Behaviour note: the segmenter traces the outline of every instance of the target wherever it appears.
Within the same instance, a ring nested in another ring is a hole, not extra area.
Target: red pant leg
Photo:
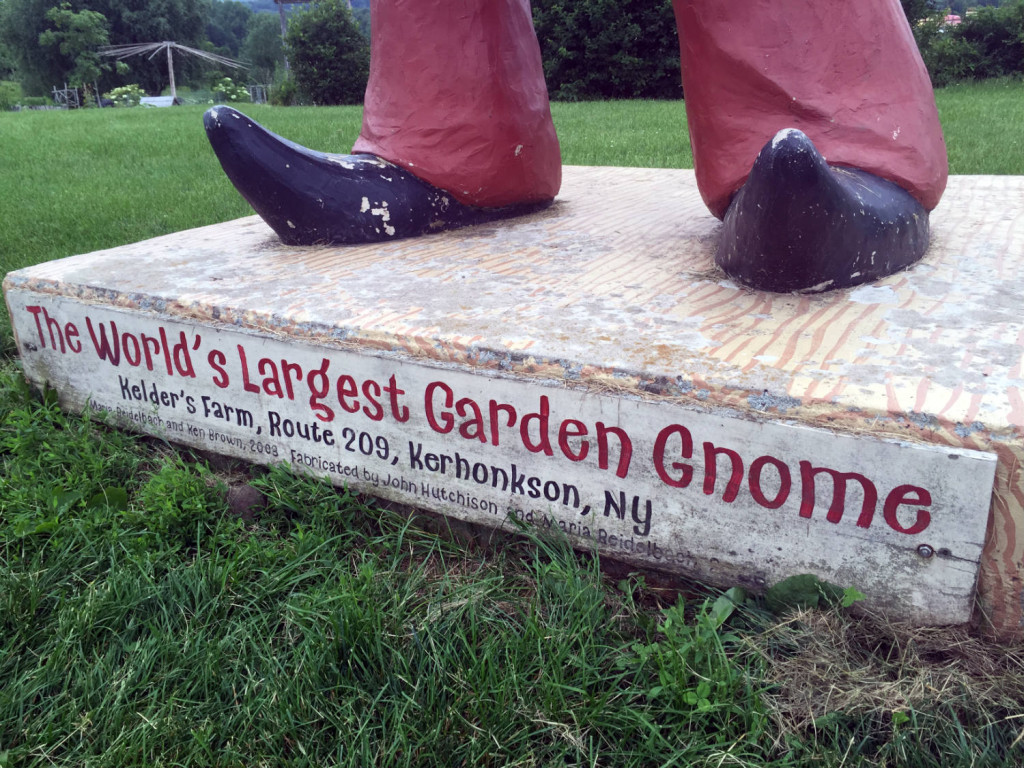
[[[937,204],[945,186],[948,171],[946,152],[930,82],[898,0],[673,0],[680,36],[685,99],[698,185],[709,210],[721,219],[733,194],[744,182],[759,151],[781,128],[798,128],[808,135],[830,164],[856,167],[891,180],[905,188],[929,210]]]
[[[372,4],[371,72],[366,94],[362,132],[352,151],[375,154],[410,171],[467,204],[488,207],[553,199],[562,180],[560,152],[551,116],[538,45],[532,24],[529,0],[375,0]]]

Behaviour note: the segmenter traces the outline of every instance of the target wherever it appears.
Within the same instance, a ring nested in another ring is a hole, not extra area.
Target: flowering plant
[[[138,106],[141,98],[146,94],[138,84],[130,84],[115,88],[104,94],[104,98],[109,99],[113,102],[116,107],[131,107]]]

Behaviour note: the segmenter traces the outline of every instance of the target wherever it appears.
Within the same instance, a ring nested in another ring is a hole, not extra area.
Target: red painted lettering
[[[262,384],[263,391],[272,396],[279,398],[284,398],[284,391],[280,380],[279,373],[276,363],[272,360],[268,358],[261,358],[258,362],[257,370],[264,378]]]
[[[133,335],[127,332],[123,332],[121,339],[121,346],[124,353],[125,361],[131,366],[136,367],[140,365],[142,361],[142,351],[138,339]]]
[[[491,441],[493,445],[499,446],[499,428],[500,424],[499,413],[505,413],[507,417],[505,425],[510,428],[516,425],[518,417],[516,409],[512,405],[501,403],[491,400],[489,404],[489,415],[491,435]]]
[[[680,458],[692,459],[692,451],[693,447],[691,434],[688,429],[680,425],[670,425],[659,432],[654,445],[653,458],[656,471],[659,477],[667,486],[678,488],[686,488],[692,480],[693,474],[693,468],[688,464],[681,462],[673,462],[670,467],[680,473],[678,477],[670,476],[665,465],[665,452],[670,437],[678,435],[680,439]]]
[[[808,461],[800,461],[802,491],[802,499],[799,513],[801,517],[810,518],[815,504],[815,475],[825,473],[832,479],[833,485],[832,499],[826,519],[832,523],[839,523],[845,510],[846,485],[849,480],[855,480],[860,483],[863,494],[861,512],[857,521],[857,527],[868,528],[873,520],[878,494],[874,484],[866,477],[858,473],[846,473],[826,468],[814,468]]]
[[[369,402],[363,408],[363,412],[370,420],[377,421],[383,420],[385,413],[379,399],[382,391],[380,386],[375,380],[368,379],[363,382],[362,388],[362,392],[365,398]]]
[[[736,451],[725,448],[717,448],[712,442],[703,442],[704,470],[703,493],[711,496],[715,491],[717,468],[717,459],[719,455],[724,455],[730,459],[731,465],[731,473],[722,498],[724,502],[731,503],[737,498],[743,478],[743,462],[739,455]]]
[[[219,350],[214,349],[209,352],[207,356],[207,362],[217,373],[213,379],[213,383],[220,388],[226,388],[229,384],[229,377],[225,368],[226,360],[226,355]]]
[[[245,391],[259,394],[260,388],[251,382],[249,376],[245,351],[242,345],[236,345],[242,371],[243,387]]]
[[[898,518],[898,509],[900,505],[914,505],[920,507],[930,506],[932,502],[931,494],[925,489],[911,485],[900,485],[893,489],[887,496],[883,506],[883,512],[886,523],[895,531],[910,535],[918,534],[924,531],[930,523],[930,513],[924,509],[917,509],[914,524],[909,527],[903,527]]]
[[[142,347],[146,363],[147,370],[153,371],[154,367],[154,361],[153,357],[161,352],[161,347],[160,340],[154,337],[150,337],[143,333],[140,335]]]
[[[384,392],[389,395],[389,400],[392,417],[399,423],[403,423],[409,420],[410,414],[408,406],[402,405],[398,402],[398,397],[405,394],[404,390],[398,388],[396,381],[396,377],[393,373],[390,377],[388,385],[384,387]]]
[[[174,370],[169,341],[166,331],[161,325],[158,332],[160,339],[160,351],[162,352],[167,373],[170,377],[174,374]]]
[[[290,363],[285,359],[281,359],[281,372],[286,392],[287,399],[294,400],[293,378],[296,383],[302,381],[303,374],[301,365],[294,363]]]
[[[785,503],[790,493],[792,485],[792,480],[789,468],[784,462],[771,456],[760,456],[752,462],[749,472],[749,488],[752,498],[760,505],[768,509],[777,509]],[[771,464],[779,474],[779,488],[774,499],[769,501],[763,490],[761,474],[765,464]]]
[[[40,344],[42,348],[46,349],[46,342],[43,330],[42,322],[39,317],[40,313],[45,313],[44,308],[38,305],[34,305],[30,306],[26,306],[26,311],[33,315],[36,326]]]
[[[553,451],[548,434],[550,409],[549,398],[544,394],[540,398],[540,407],[537,413],[529,413],[522,418],[520,425],[520,434],[524,447],[532,453],[542,453],[548,456],[553,456]],[[530,433],[530,427],[533,422],[537,423],[538,441],[534,441]]]
[[[460,417],[466,418],[467,414],[471,417],[459,426],[459,434],[466,439],[475,439],[486,444],[486,431],[482,411],[475,401],[467,397],[456,402],[456,411]]]
[[[77,328],[73,323],[67,322],[62,329],[60,323],[54,318],[50,316],[44,307],[36,305],[26,307],[27,311],[33,315],[41,348],[47,348],[46,335],[49,336],[51,347],[59,350],[63,355],[69,347],[72,352],[79,353],[82,349],[81,343],[74,340],[80,335]],[[46,327],[47,334],[44,334],[44,323]]]
[[[308,372],[306,380],[307,386],[310,392],[309,404],[318,419],[327,422],[333,421],[335,414],[332,408],[326,405],[323,401],[330,391],[330,380],[327,373],[330,364],[326,356],[319,367]]]
[[[100,360],[107,360],[115,367],[119,366],[121,353],[120,344],[116,323],[111,320],[111,338],[108,343],[106,326],[99,322],[99,338],[94,330],[91,318],[87,316],[86,320],[87,328],[94,348]]]
[[[559,448],[566,457],[575,462],[583,461],[589,453],[589,443],[586,439],[580,441],[578,451],[574,451],[569,441],[573,438],[585,437],[588,433],[586,425],[576,419],[567,419],[561,423],[558,436]]]
[[[83,348],[81,342],[77,340],[80,334],[76,326],[73,323],[69,322],[65,325],[65,334],[67,341],[68,347],[76,354],[81,352]]]
[[[619,445],[619,459],[616,471],[618,477],[623,478],[627,476],[631,460],[632,450],[631,440],[626,432],[619,427],[607,426],[602,422],[596,422],[597,433],[599,467],[603,469],[609,469],[609,454],[608,435],[612,434],[617,438]]]
[[[358,389],[354,379],[351,375],[343,374],[337,380],[337,396],[342,409],[351,414],[356,413],[359,409],[359,403],[356,399],[352,403],[346,402],[351,398],[358,396]]]
[[[435,417],[434,408],[434,390],[441,390],[444,396],[443,406],[451,409],[453,401],[453,391],[446,383],[435,381],[427,385],[424,395],[426,417],[431,428],[438,433],[447,434],[454,428],[454,417],[449,413],[443,411],[440,415],[441,419],[440,423]]]

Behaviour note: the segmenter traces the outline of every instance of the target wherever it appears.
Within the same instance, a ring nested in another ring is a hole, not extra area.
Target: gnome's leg
[[[372,4],[371,72],[366,94],[362,132],[351,155],[327,155],[306,149],[270,133],[231,108],[215,107],[204,117],[208,135],[229,179],[287,244],[372,242],[425,233],[532,211],[551,202],[561,185],[561,162],[528,0],[375,0]]]
[[[870,281],[913,264],[928,246],[928,212],[939,202],[948,172],[945,147],[930,82],[898,0],[863,0],[855,4],[812,0],[748,0],[742,4],[711,0],[674,0],[682,58],[684,90],[698,186],[711,212],[725,221],[717,261],[728,274],[753,287],[774,290],[826,290]]]

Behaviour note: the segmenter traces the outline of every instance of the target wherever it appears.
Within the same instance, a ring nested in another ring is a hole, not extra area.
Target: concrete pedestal
[[[476,522],[505,525],[509,514],[566,531],[579,547],[719,583],[762,587],[794,573],[810,572],[866,593],[873,605],[914,622],[967,622],[977,601],[979,615],[1005,635],[1018,632],[1022,619],[1024,366],[1024,177],[956,177],[933,216],[933,246],[920,265],[873,285],[821,295],[775,295],[749,291],[728,281],[712,264],[717,222],[703,209],[690,171],[569,167],[555,206],[531,217],[417,239],[364,247],[287,248],[254,217],[40,265],[8,275],[4,289],[29,379],[55,387],[67,407],[93,406],[123,425],[258,462],[282,461],[370,493]]]

